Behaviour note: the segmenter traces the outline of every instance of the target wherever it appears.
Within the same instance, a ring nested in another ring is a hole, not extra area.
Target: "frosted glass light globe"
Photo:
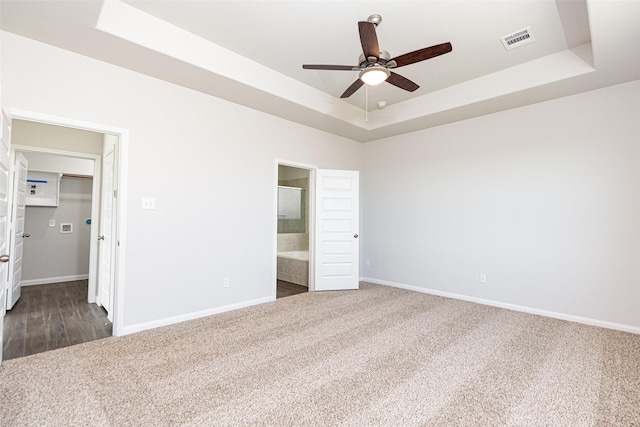
[[[384,67],[378,65],[370,67],[362,71],[361,72],[359,77],[365,84],[370,85],[377,85],[385,81],[390,75],[390,71]]]

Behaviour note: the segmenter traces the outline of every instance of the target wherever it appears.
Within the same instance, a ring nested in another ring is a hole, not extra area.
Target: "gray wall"
[[[600,324],[615,323],[640,332],[640,81],[634,82],[417,132],[364,145],[362,263],[363,276],[379,281],[515,306],[545,310],[552,313],[598,320]],[[480,273],[487,275],[487,284],[479,284]]]
[[[84,221],[91,216],[92,179],[65,178],[61,179],[59,207],[26,207],[25,230],[32,236],[25,239],[22,278],[24,285],[53,282],[88,275],[89,263],[90,226]],[[99,133],[22,120],[13,120],[12,125],[12,144],[17,145],[101,155],[104,135]],[[29,160],[29,170],[86,175],[93,175],[94,161],[89,159],[81,159],[36,152],[24,152],[25,157]],[[60,234],[60,223],[73,223],[73,234]],[[53,227],[49,227],[49,219],[54,219],[57,224]]]
[[[276,203],[277,159],[315,165],[321,168],[360,170],[362,157],[362,144],[288,121],[179,86],[12,34],[2,33],[2,93],[4,106],[80,121],[126,129],[128,138],[122,143],[127,161],[122,170],[128,182],[120,188],[120,206],[126,206],[123,242],[119,253],[126,257],[118,271],[124,276],[124,291],[116,293],[122,308],[115,320],[128,332],[244,305],[266,301],[275,297]],[[155,197],[156,210],[142,210],[142,197]],[[230,278],[230,287],[224,287],[224,278]]]
[[[276,159],[317,165],[322,168],[362,170],[362,258],[372,261],[361,268],[364,276],[394,283],[640,327],[640,264],[639,121],[640,81],[365,144],[361,144],[95,60],[3,32],[2,83],[4,106],[127,129],[126,246],[122,321],[127,332],[258,301],[274,296],[275,205]],[[156,197],[156,210],[141,210],[141,197]],[[488,274],[487,286],[478,286],[478,273]],[[223,287],[224,277],[230,277],[230,287]]]
[[[63,177],[60,186],[60,201],[58,207],[26,207],[25,229],[31,236],[25,240],[22,280],[28,285],[30,280],[37,283],[59,281],[64,278],[87,275],[89,270],[90,225],[85,224],[86,219],[91,217],[92,179]],[[73,223],[73,232],[69,234],[60,233],[60,223]],[[49,226],[49,219],[54,219],[57,224],[53,227]]]

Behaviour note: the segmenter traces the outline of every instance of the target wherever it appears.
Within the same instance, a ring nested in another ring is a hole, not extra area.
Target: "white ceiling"
[[[0,7],[2,29],[210,94],[316,128],[364,142],[629,81],[640,78],[640,1],[571,0],[567,1],[536,0],[410,1],[184,1],[129,0],[121,1],[55,1],[3,0]],[[454,46],[451,53],[394,70],[422,86],[411,94],[387,83],[368,89],[369,121],[365,121],[365,87],[344,101],[338,97],[357,77],[357,72],[302,70],[302,64],[356,65],[361,50],[356,23],[377,12],[383,17],[377,31],[380,47],[394,56],[448,41]],[[529,26],[536,42],[506,52],[498,38]],[[382,111],[375,106],[379,99],[389,104]]]

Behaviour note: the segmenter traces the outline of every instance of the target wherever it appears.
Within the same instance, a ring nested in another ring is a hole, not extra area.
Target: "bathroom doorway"
[[[286,297],[309,291],[311,280],[309,257],[310,241],[310,231],[314,228],[310,226],[312,202],[311,191],[312,187],[311,183],[313,170],[284,164],[278,164],[277,195],[277,241],[276,298]]]

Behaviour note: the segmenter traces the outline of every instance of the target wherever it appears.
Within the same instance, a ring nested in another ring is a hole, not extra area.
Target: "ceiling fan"
[[[421,49],[392,58],[388,52],[380,49],[375,29],[382,19],[380,15],[374,14],[365,21],[358,22],[359,33],[363,52],[359,58],[357,66],[337,65],[303,65],[303,69],[359,71],[359,78],[342,94],[341,98],[349,97],[365,84],[370,85],[376,85],[386,81],[391,84],[407,91],[412,92],[418,89],[420,85],[390,70],[429,59],[452,51],[452,45],[448,42]]]

